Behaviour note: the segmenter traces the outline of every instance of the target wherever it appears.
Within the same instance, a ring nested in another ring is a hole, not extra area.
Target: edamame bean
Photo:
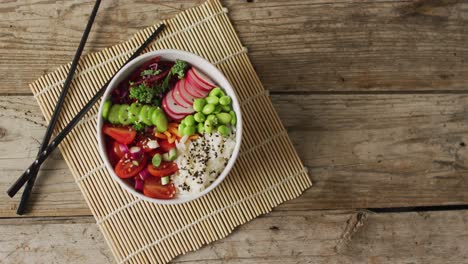
[[[218,120],[216,116],[217,115],[212,114],[210,115],[206,118],[206,121],[210,121],[213,126],[216,126],[218,124]]]
[[[184,120],[184,124],[187,126],[194,126],[195,124],[195,120],[193,115],[189,115],[187,116],[186,116]]]
[[[197,130],[199,134],[203,134],[205,132],[205,128],[203,123],[201,121],[199,124],[198,122],[197,129]]]
[[[194,120],[199,123],[201,123],[205,121],[206,120],[206,116],[203,113],[199,112],[201,113],[196,113],[194,116]]]
[[[230,122],[232,126],[236,125],[237,119],[236,115],[234,111],[230,111],[229,113],[231,116],[232,117]]]
[[[162,133],[163,132],[167,131],[168,127],[168,120],[166,116],[162,110],[158,109],[154,110],[154,111],[152,115],[152,121],[156,121],[153,123],[156,127],[157,131]]]
[[[186,126],[185,125],[181,123],[180,125],[179,123],[178,130],[178,134],[181,136],[183,136],[183,131]]]
[[[183,130],[183,135],[185,135],[190,136],[194,134],[196,129],[195,130],[195,126],[186,126]]]
[[[205,133],[212,133],[213,127],[213,125],[211,121],[207,120],[206,120],[204,124],[204,127]]]
[[[230,114],[228,113],[219,113],[215,116],[217,117],[219,123],[225,125],[229,124],[232,118]]]
[[[202,98],[198,98],[200,99],[195,99],[193,103],[193,107],[195,111],[200,112],[201,112],[206,104],[206,100]]]
[[[228,113],[232,110],[231,106],[229,105],[222,105],[222,111]]]
[[[215,105],[211,104],[206,104],[203,108],[202,113],[206,115],[208,115],[212,113],[215,109]]]
[[[224,136],[228,136],[230,134],[230,130],[229,127],[228,127],[224,125],[219,125],[217,129],[220,134]]]
[[[217,105],[219,102],[219,98],[215,96],[210,96],[206,98],[206,102],[209,104]]]
[[[216,114],[221,112],[222,110],[222,105],[216,105],[215,110],[212,112]]]
[[[219,99],[219,103],[222,105],[229,105],[231,102],[231,97],[227,96],[223,96]]]
[[[220,97],[225,95],[221,88],[217,87],[215,87],[211,92],[210,90],[209,96],[211,96]]]
[[[111,101],[110,100],[106,100],[103,105],[102,116],[104,119],[108,119],[107,118],[109,114],[110,109],[112,105]]]

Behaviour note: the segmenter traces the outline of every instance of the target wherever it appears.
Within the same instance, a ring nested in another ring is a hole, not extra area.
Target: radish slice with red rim
[[[194,95],[194,98],[202,98],[206,97],[209,93],[209,91],[201,89],[191,83],[189,79],[187,79],[184,83],[183,85],[180,85],[180,89],[184,89],[186,93],[188,93]]]
[[[172,112],[168,106],[167,102],[166,101],[167,95],[163,98],[162,103],[162,107],[167,116],[173,120],[176,121],[183,119],[186,115],[182,114],[176,114]]]
[[[201,80],[204,84],[208,85],[213,88],[217,85],[205,74],[197,69],[198,68],[192,67],[193,70],[192,70],[196,77]]]
[[[187,73],[187,80],[189,84],[191,84],[192,87],[198,89],[198,90],[203,92],[207,92],[211,91],[214,87],[207,85],[197,78],[197,77],[191,68]]]
[[[183,81],[184,80],[179,80],[174,87],[173,92],[173,97],[176,103],[184,107],[191,107],[193,103],[193,102],[187,99],[181,94],[180,85]]]
[[[184,107],[180,105],[175,102],[173,96],[173,91],[175,90],[172,90],[168,92],[165,97],[168,110],[174,114],[177,115],[181,115],[186,114],[186,115],[190,114],[194,112],[194,109],[191,107]]]

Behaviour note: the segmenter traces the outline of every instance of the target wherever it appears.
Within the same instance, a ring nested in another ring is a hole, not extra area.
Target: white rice
[[[177,143],[178,156],[176,162],[180,170],[170,178],[176,187],[178,195],[186,195],[195,194],[201,192],[217,179],[226,166],[231,156],[235,146],[235,132],[233,132],[227,137],[223,137],[218,132],[211,134],[206,133],[195,140],[189,141],[184,143],[184,139]]]

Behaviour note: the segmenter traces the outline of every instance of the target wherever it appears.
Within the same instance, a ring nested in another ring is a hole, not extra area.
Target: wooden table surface
[[[468,263],[468,193],[468,2],[454,0],[396,1],[250,0],[227,0],[222,3],[229,8],[229,14],[242,41],[249,50],[250,57],[304,163],[315,185],[299,198],[285,203],[270,213],[242,226],[227,238],[175,259],[177,263]],[[34,190],[31,212],[24,217],[16,217],[15,211],[19,198],[9,199],[4,191],[33,159],[45,129],[45,122],[27,84],[72,59],[94,1],[73,1],[21,0],[0,2],[0,181],[3,197],[0,201],[0,263],[110,263],[114,261],[60,153],[55,153],[45,166]],[[125,40],[138,30],[203,1],[180,1],[103,1],[85,52],[97,51]]]

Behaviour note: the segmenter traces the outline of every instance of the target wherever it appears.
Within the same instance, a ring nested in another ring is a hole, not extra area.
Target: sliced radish
[[[180,85],[177,87],[179,94],[184,100],[185,101],[189,101],[191,106],[192,104],[193,106],[193,102],[195,99],[200,97],[198,94],[194,95],[192,93],[188,93],[185,88],[186,86],[187,88],[187,83],[186,79],[184,79],[180,81]]]
[[[216,85],[208,76],[194,67],[192,67],[193,71],[194,74],[204,83],[212,87],[215,87]]]
[[[191,68],[187,73],[187,79],[188,83],[192,85],[192,87],[193,87],[204,92],[208,92],[212,90],[215,87],[212,87],[204,83],[199,79],[198,78]]]
[[[177,121],[182,119],[187,115],[176,114],[171,111],[170,110],[166,101],[166,99],[167,95],[163,98],[162,103],[162,107],[166,115],[173,120]]]
[[[182,79],[175,84],[175,85],[173,89],[173,96],[176,103],[184,107],[191,107],[193,103],[189,100],[184,97],[181,93],[179,87],[180,89],[180,84],[182,83]]]
[[[181,92],[185,93],[183,94],[188,94],[188,97],[192,97],[197,98],[203,97],[203,93],[198,89],[193,89],[189,84],[186,78],[185,78],[183,82],[182,82],[180,86]]]
[[[166,101],[168,108],[168,110],[177,115],[186,114],[190,114],[194,112],[194,110],[191,106],[189,107],[184,107],[176,103],[173,97],[173,89],[166,94]]]

